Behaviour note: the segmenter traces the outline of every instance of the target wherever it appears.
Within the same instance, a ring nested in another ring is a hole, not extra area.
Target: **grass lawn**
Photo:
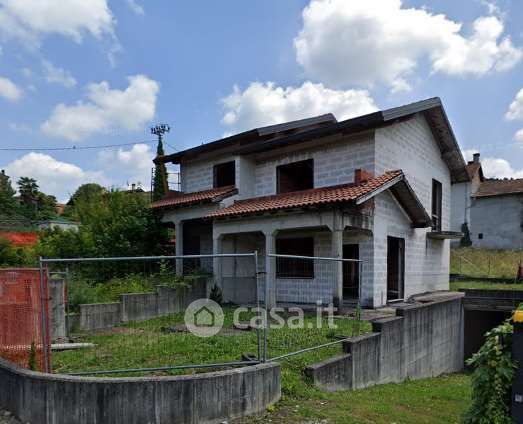
[[[341,352],[341,344],[331,347],[309,352],[282,360],[282,400],[262,416],[245,418],[237,422],[244,423],[285,423],[296,422],[363,423],[457,423],[468,404],[470,393],[470,378],[465,375],[455,375],[388,385],[377,386],[363,390],[332,393],[324,392],[303,381],[303,371],[306,366]],[[245,352],[257,353],[256,332],[234,330],[232,324],[232,310],[225,309],[225,331],[214,337],[201,338],[185,332],[167,333],[160,329],[183,324],[183,314],[177,314],[122,326],[109,331],[79,336],[78,341],[95,343],[98,347],[89,350],[53,352],[53,371],[63,373],[76,371],[152,367],[178,364],[238,361]],[[355,321],[348,318],[334,320],[339,327],[335,330],[327,328],[327,318],[322,319],[322,329],[310,328],[308,324],[315,324],[317,317],[311,316],[305,318],[305,329],[270,329],[268,348],[269,356],[273,357],[294,350],[333,341],[337,335],[349,336],[357,332],[366,332],[370,330],[369,323],[360,323],[359,331]],[[202,369],[152,373],[158,375],[206,371]],[[137,373],[123,373],[118,375],[145,375]]]
[[[207,338],[198,337],[186,332],[166,332],[161,329],[179,326],[185,321],[182,313],[152,319],[144,322],[127,324],[105,331],[77,336],[75,341],[95,343],[96,348],[52,353],[53,372],[64,373],[118,369],[158,367],[175,365],[217,363],[239,361],[244,353],[257,354],[257,335],[255,331],[242,331],[233,329],[233,309],[224,308],[224,331],[215,336]],[[268,356],[271,358],[304,348],[331,342],[339,335],[349,337],[358,333],[370,331],[370,324],[366,322],[358,322],[350,318],[334,319],[338,329],[329,329],[327,317],[321,318],[322,328],[316,328],[316,316],[305,316],[305,329],[296,329],[286,326],[280,329],[270,329],[268,336]],[[315,389],[303,382],[302,373],[307,365],[320,361],[341,352],[341,344],[295,356],[282,361],[282,393],[298,398],[307,398]],[[175,370],[164,372],[152,372],[156,375],[204,372],[205,368],[198,370]],[[112,376],[146,375],[142,373],[120,373]],[[252,315],[245,314],[239,318],[246,322]]]
[[[301,400],[288,396],[284,396],[281,402],[277,404],[273,410],[258,417],[250,417],[235,421],[239,423],[264,423],[268,422],[277,423],[385,423],[417,424],[432,423],[459,423],[462,415],[469,405],[470,397],[470,379],[468,375],[462,374],[455,374],[440,377],[387,385],[376,386],[363,390],[328,393],[316,391],[307,400]]]
[[[465,289],[479,289],[502,290],[523,290],[523,282],[514,284],[508,283],[494,283],[489,281],[483,280],[479,280],[475,281],[454,281],[450,283],[450,291],[457,291],[462,288]]]
[[[451,249],[450,266],[450,274],[460,274],[480,279],[485,277],[514,279],[517,274],[518,265],[523,262],[523,249],[516,250],[502,249],[455,248]],[[462,257],[461,262],[461,270],[460,267],[460,257]]]

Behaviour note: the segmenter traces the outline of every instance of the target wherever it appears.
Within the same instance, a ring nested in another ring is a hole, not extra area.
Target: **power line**
[[[71,146],[63,147],[29,148],[17,148],[13,147],[5,148],[0,148],[0,151],[57,151],[78,150],[101,149],[115,148],[118,147],[131,146],[139,144],[151,144],[157,141],[142,141],[140,142],[126,143],[106,145],[90,146]]]

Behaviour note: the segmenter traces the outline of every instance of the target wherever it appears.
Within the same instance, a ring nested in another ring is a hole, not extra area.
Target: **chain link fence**
[[[54,372],[81,375],[147,373],[177,373],[209,368],[220,368],[252,364],[261,361],[262,326],[235,325],[234,305],[243,300],[258,304],[257,268],[257,253],[240,254],[104,258],[40,259],[43,273],[48,279],[52,296],[50,312],[51,336],[53,340],[52,361]],[[202,301],[201,310],[192,311],[194,320],[203,319],[202,326],[214,328],[221,324],[216,334],[203,337],[192,332],[187,323],[187,308],[196,301]],[[216,318],[207,297],[222,305],[220,316]],[[252,314],[248,311],[239,315],[236,321],[249,323]]]

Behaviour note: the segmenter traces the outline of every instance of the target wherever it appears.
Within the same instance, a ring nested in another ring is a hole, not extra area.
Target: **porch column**
[[[175,222],[175,256],[183,256],[183,221]],[[176,275],[183,275],[183,259],[176,259]]]
[[[270,230],[268,231],[264,231],[265,239],[265,246],[266,258],[265,269],[266,273],[265,277],[265,281],[266,287],[268,284],[268,290],[265,290],[266,295],[268,292],[267,299],[267,307],[271,308],[276,306],[276,258],[267,256],[269,253],[276,254],[276,238],[277,230]]]
[[[219,287],[223,290],[222,281],[222,264],[223,258],[219,257],[213,257],[213,281],[215,285]],[[222,254],[222,244],[223,234],[213,234],[213,254]]]
[[[343,306],[343,261],[334,261],[333,264],[333,302],[335,307],[339,309],[340,313]],[[343,258],[343,230],[339,229],[336,229],[331,232],[332,236],[332,249],[331,253],[333,258]]]

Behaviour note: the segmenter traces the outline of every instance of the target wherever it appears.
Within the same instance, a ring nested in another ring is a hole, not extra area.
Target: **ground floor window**
[[[312,259],[294,258],[284,258],[278,257],[276,261],[276,278],[314,278],[314,262]],[[305,256],[311,257],[314,256],[314,237],[301,237],[299,238],[284,238],[276,240],[276,254],[286,255]]]

